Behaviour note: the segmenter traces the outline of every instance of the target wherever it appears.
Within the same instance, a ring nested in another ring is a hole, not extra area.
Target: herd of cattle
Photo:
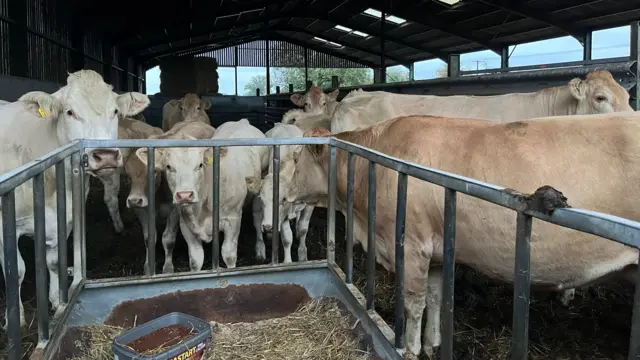
[[[319,136],[332,136],[405,160],[514,189],[529,191],[546,184],[562,190],[572,206],[640,220],[636,194],[640,196],[640,116],[629,106],[629,95],[607,71],[595,71],[566,85],[529,93],[518,93],[495,96],[439,96],[405,95],[354,90],[337,102],[338,90],[326,94],[315,86],[303,95],[291,95],[291,102],[304,109],[291,110],[265,134],[244,119],[212,127],[206,111],[212,104],[191,93],[164,104],[162,129],[133,118],[149,105],[148,96],[134,92],[117,95],[99,74],[87,69],[69,75],[66,86],[54,93],[28,92],[17,101],[0,106],[2,174],[77,139],[216,139]],[[235,267],[243,206],[251,207],[256,236],[256,259],[266,260],[263,233],[279,225],[286,262],[291,262],[292,230],[288,221],[296,219],[299,261],[307,260],[305,238],[314,206],[327,206],[328,145],[293,145],[281,147],[280,199],[272,199],[273,173],[270,147],[221,147],[219,229],[224,233],[221,254],[227,268]],[[118,206],[121,173],[130,179],[131,187],[125,204],[139,217],[147,244],[147,186],[156,186],[156,211],[168,220],[161,239],[166,254],[162,273],[173,273],[172,255],[178,227],[187,243],[191,271],[200,271],[204,258],[202,243],[212,241],[212,148],[157,148],[155,153],[156,183],[147,185],[147,149],[86,149],[89,161],[86,170],[105,184],[104,198],[117,233],[124,230]],[[409,182],[405,240],[406,346],[409,353],[430,352],[440,344],[440,315],[442,280],[444,189],[412,178]],[[563,303],[571,301],[575,287],[592,284],[614,275],[627,275],[638,263],[638,250],[609,241],[535,220],[531,242],[531,280],[534,288],[563,292]],[[515,212],[465,195],[458,196],[456,260],[501,281],[512,282],[515,253]],[[377,168],[376,258],[388,271],[394,271],[396,190],[397,174],[389,169]],[[47,263],[50,275],[49,297],[54,309],[59,305],[57,263],[57,222],[54,168],[45,172]],[[367,160],[355,160],[354,238],[367,250]],[[15,197],[18,236],[34,232],[32,186],[29,181],[16,190]],[[337,210],[346,212],[347,156],[338,152]],[[26,271],[22,257],[18,253],[18,272],[20,284]],[[72,206],[67,206],[67,230],[72,230]],[[428,316],[422,340],[420,327],[425,306]],[[279,211],[281,224],[272,224],[272,210]],[[68,161],[64,174],[71,184],[71,167]],[[71,187],[67,186],[67,203],[71,204]],[[21,302],[20,322],[26,324]],[[4,256],[0,245],[0,264],[4,267]]]

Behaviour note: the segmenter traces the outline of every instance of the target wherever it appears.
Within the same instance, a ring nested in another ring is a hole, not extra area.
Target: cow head
[[[135,92],[130,92],[119,95],[112,91],[112,86],[104,82],[103,77],[93,70],[81,70],[74,73],[69,74],[66,85],[53,94],[37,91],[24,94],[19,100],[30,104],[30,109],[36,116],[49,117],[56,120],[57,137],[61,143],[68,143],[77,139],[118,139],[118,118],[121,113],[128,117],[137,114],[146,108],[150,102],[146,95]],[[93,173],[99,170],[123,166],[122,154],[118,148],[85,149],[88,159],[88,172]]]
[[[127,208],[142,208],[148,206],[148,180],[147,182],[148,174],[147,167],[136,154],[131,154],[126,158],[124,166],[126,174],[130,177],[130,190],[126,204]],[[161,173],[157,171],[155,174],[155,185],[158,186],[161,180]]]
[[[211,171],[210,166],[213,160],[213,152],[211,148],[197,147],[191,148],[159,148],[155,150],[155,168],[159,171],[163,171],[172,194],[173,204],[184,205],[193,204],[200,201],[205,185],[206,172]],[[140,148],[135,152],[139,159],[146,165],[148,158],[148,153],[146,148]],[[185,135],[177,135],[170,137],[174,139],[188,139],[195,140],[196,138]],[[226,148],[220,148],[220,157],[225,155],[227,151]]]
[[[335,110],[337,99],[339,92],[339,88],[329,93],[325,94],[322,89],[316,86],[312,86],[304,95],[296,94],[291,95],[290,100],[296,105],[300,107],[304,107],[304,111],[306,112],[331,115],[333,110]]]
[[[198,121],[210,124],[210,120],[206,112],[211,106],[211,101],[201,99],[197,94],[189,93],[179,100],[169,100],[171,105],[178,108],[182,115],[183,121],[187,122],[192,121]]]
[[[577,101],[577,105],[575,111],[575,115],[580,115],[619,112],[633,111],[629,104],[629,93],[615,80],[610,72],[605,70],[597,70],[587,74],[585,81],[578,78],[572,79],[569,83],[569,88],[572,95]]]

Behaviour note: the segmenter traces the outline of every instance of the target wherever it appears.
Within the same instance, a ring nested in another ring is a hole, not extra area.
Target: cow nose
[[[262,228],[263,232],[271,232],[272,230],[272,225],[264,224],[263,223]]]
[[[91,152],[91,157],[93,161],[93,170],[99,170],[105,168],[111,168],[120,167],[122,164],[121,154],[119,149],[96,149]]]
[[[176,203],[180,204],[189,203],[193,202],[195,197],[194,192],[195,191],[179,191],[181,192],[176,192],[175,197]]]
[[[127,200],[127,204],[129,208],[138,207],[142,207],[146,206],[146,205],[143,198],[141,197],[129,197]]]

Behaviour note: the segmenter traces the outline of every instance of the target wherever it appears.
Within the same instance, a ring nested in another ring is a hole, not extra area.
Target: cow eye
[[[201,109],[201,107],[198,106],[197,109],[199,112]]]
[[[596,100],[599,102],[603,102],[608,100],[607,99],[605,96],[599,95],[600,96],[596,96]]]
[[[173,168],[169,165],[166,165],[166,169],[169,171],[173,170],[171,169]]]
[[[201,164],[200,162],[199,167],[201,170],[204,166],[204,164],[202,163]]]
[[[116,114],[117,115],[119,111],[120,110],[116,109],[114,110],[114,114]]]
[[[68,116],[73,116],[74,114],[75,113],[71,110],[67,110],[67,112],[66,112]]]
[[[183,106],[178,107],[181,109],[179,110],[184,110]]]

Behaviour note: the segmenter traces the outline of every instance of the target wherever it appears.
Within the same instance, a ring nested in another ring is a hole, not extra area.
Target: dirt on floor
[[[568,307],[563,307],[554,294],[533,292],[530,316],[530,359],[615,359],[625,359],[628,349],[633,298],[633,285],[621,282],[613,282],[606,285],[577,290],[575,298]],[[465,266],[457,266],[455,289],[455,359],[475,359],[500,360],[509,358],[510,332],[512,317],[513,287],[492,281]],[[92,278],[117,277],[143,274],[145,252],[140,225],[134,215],[124,206],[127,190],[124,186],[120,194],[122,219],[126,227],[123,234],[115,234],[104,203],[102,187],[97,181],[92,181],[92,189],[87,205],[87,249],[88,275]],[[27,267],[22,293],[27,312],[28,328],[24,330],[22,346],[26,359],[37,341],[37,325],[34,320],[35,292],[33,245],[31,239],[23,238],[20,245]],[[376,309],[389,324],[394,324],[394,276],[378,266],[376,284]],[[315,209],[307,239],[309,261],[326,257],[326,209]],[[259,264],[254,255],[255,231],[251,223],[251,211],[245,211],[238,251],[237,267]],[[366,278],[365,253],[357,245],[354,254],[354,283],[365,293]],[[178,235],[174,256],[175,272],[189,271],[187,250],[184,240]],[[345,259],[344,218],[337,213],[336,222],[337,240],[336,261],[342,265]],[[157,272],[161,271],[164,254],[159,240],[156,249]],[[5,358],[6,336],[0,329],[0,358]],[[4,285],[0,285],[0,310],[4,310]],[[297,240],[293,240],[292,257],[297,260]],[[204,270],[211,267],[210,255],[205,257]],[[164,220],[159,218],[158,235],[164,230]],[[211,254],[211,244],[205,244],[205,254]],[[270,242],[265,240],[268,255],[270,252]],[[4,311],[0,311],[0,321],[4,322]]]

